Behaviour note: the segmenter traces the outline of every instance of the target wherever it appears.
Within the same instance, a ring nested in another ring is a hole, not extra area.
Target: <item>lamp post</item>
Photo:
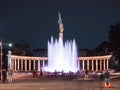
[[[1,63],[0,61],[0,66],[1,78],[1,82],[2,80],[2,42],[0,42],[0,59]]]
[[[12,47],[12,44],[10,43],[2,43],[2,40],[0,43],[0,58],[1,56],[0,61],[0,65],[1,77],[1,82],[2,80],[2,63],[3,65],[2,60],[2,54],[3,56],[2,52],[2,48],[3,50],[2,46],[5,45],[9,45],[7,46]]]

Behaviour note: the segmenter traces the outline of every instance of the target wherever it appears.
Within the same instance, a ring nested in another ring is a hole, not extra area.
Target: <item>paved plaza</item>
[[[111,86],[113,87],[109,88],[104,88],[104,81],[102,80],[103,81],[97,80],[57,80],[53,79],[55,80],[49,79],[51,80],[45,80],[36,78],[33,78],[29,79],[18,79],[14,80],[12,84],[6,82],[4,85],[4,83],[0,83],[0,90],[109,90],[107,89],[112,90],[120,90],[120,83],[119,85],[120,81],[118,79],[112,80],[111,81]]]

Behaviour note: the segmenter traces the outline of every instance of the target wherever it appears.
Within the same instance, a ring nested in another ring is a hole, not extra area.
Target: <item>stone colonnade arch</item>
[[[110,58],[112,57],[112,55],[104,55],[104,56],[89,56],[89,57],[78,57],[78,69],[80,70],[81,69],[84,70],[84,69],[87,69],[88,71],[102,71],[102,70],[108,70],[109,69],[109,60],[110,60]],[[82,65],[79,64],[81,63]],[[85,62],[86,62],[86,63]],[[85,65],[86,64],[86,65]]]
[[[30,71],[35,70],[40,71],[40,68],[45,66],[45,61],[47,61],[47,57],[36,57],[22,56],[11,55],[11,57],[7,60],[10,60],[11,63],[8,64],[9,68],[13,70],[14,71]]]
[[[8,54],[8,69],[11,69],[16,72],[17,71],[30,71],[35,70],[40,71],[40,68],[45,66],[45,62],[49,59],[46,57],[34,57],[24,56],[20,56],[12,55]],[[79,70],[82,69],[84,70],[85,69],[93,71],[97,71],[108,70],[109,68],[109,59],[110,59],[112,55],[107,55],[103,56],[99,56],[83,57],[78,57],[77,64],[78,62],[78,68]],[[85,66],[85,62],[86,60],[86,64]],[[81,65],[82,63],[82,67]]]

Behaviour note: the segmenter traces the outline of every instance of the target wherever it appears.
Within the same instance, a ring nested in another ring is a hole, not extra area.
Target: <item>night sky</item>
[[[120,0],[0,0],[0,36],[1,36],[4,43],[8,42],[12,42],[14,44],[21,41],[24,41],[28,43],[32,49],[39,48],[47,48],[47,43],[51,36],[55,37],[53,38],[58,38],[58,11],[60,11],[62,18],[64,26],[65,31],[64,32],[64,40],[68,40],[75,39],[77,44],[78,49],[79,48],[86,48],[93,49],[95,48],[103,41],[108,39],[108,34],[110,26],[120,22]]]

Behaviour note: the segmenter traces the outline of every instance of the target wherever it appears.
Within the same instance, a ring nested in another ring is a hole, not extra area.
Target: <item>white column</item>
[[[40,60],[38,60],[38,71],[40,71]]]
[[[35,59],[34,62],[34,70],[36,70],[35,67]]]
[[[10,70],[11,68],[14,72],[14,59],[11,59],[11,67]]]
[[[87,60],[87,69],[89,72],[89,60]]]
[[[23,71],[23,60],[21,60],[21,71]]]
[[[94,60],[92,60],[92,71],[94,71]]]
[[[83,71],[85,69],[84,66],[84,59],[83,62],[83,69],[82,67]]]
[[[17,66],[19,72],[20,69],[19,64],[19,58],[18,60],[18,68]]]
[[[11,56],[11,51],[8,51],[8,69],[12,69],[12,65]]]
[[[107,71],[109,68],[109,63],[107,58]]]
[[[15,59],[11,59],[12,63],[12,70],[15,71],[14,65],[15,67],[14,63],[15,65],[14,60]]]
[[[31,71],[31,60],[29,60],[29,71]]]
[[[15,72],[16,70],[16,58],[15,60]]]
[[[98,71],[98,60],[96,60],[96,71]]]
[[[100,71],[102,71],[102,59],[100,59]]]
[[[105,59],[103,60],[104,62],[104,71],[106,69],[105,64]]]
[[[27,71],[27,60],[25,60],[25,71]]]

